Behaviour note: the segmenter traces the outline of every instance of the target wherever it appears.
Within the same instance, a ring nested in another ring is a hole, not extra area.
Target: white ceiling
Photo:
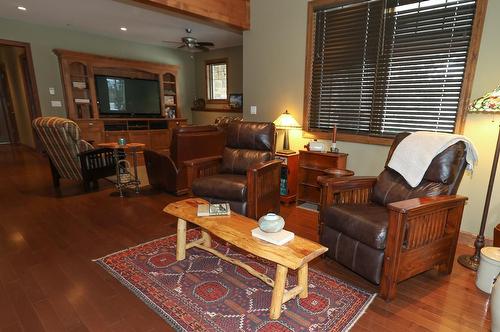
[[[135,4],[129,0],[0,0],[0,17],[38,24],[87,32],[120,39],[175,48],[180,45],[161,43],[165,40],[172,41],[178,41],[186,35],[185,28],[192,28],[191,36],[201,41],[210,41],[215,43],[215,48],[222,48],[242,45],[242,34],[211,25],[205,24],[174,14],[169,14],[157,9]],[[18,10],[17,5],[26,7],[27,11]],[[126,33],[120,30],[121,25],[127,27]]]

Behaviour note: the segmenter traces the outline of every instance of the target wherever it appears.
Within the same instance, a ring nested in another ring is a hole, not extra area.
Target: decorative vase
[[[272,213],[268,213],[260,218],[258,222],[259,226],[260,229],[264,232],[270,233],[274,233],[278,232],[282,230],[285,224],[285,223],[284,219],[280,216],[276,214]]]

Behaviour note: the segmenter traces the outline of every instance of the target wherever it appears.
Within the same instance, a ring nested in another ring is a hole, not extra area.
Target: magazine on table
[[[197,216],[201,217],[208,216],[227,216],[231,214],[230,206],[229,203],[225,202],[224,203],[204,204],[202,204],[198,205],[197,214]]]

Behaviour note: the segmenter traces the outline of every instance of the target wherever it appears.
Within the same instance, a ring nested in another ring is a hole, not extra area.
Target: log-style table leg
[[[283,298],[288,268],[281,265],[277,263],[277,267],[275,277],[270,310],[270,319],[274,320],[279,318],[281,313],[281,306],[283,302]]]
[[[298,286],[302,287],[303,289],[299,294],[299,298],[304,298],[308,297],[308,263],[304,263],[298,270]]]
[[[186,255],[186,221],[180,218],[178,218],[177,227],[177,238],[176,253],[176,257],[177,261],[184,260]]]
[[[208,247],[206,248],[211,248],[211,234],[210,236],[209,232],[202,228],[201,232],[203,241],[203,246]]]

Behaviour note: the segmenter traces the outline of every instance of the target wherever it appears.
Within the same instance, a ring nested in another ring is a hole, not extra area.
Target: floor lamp
[[[500,126],[496,146],[494,158],[485,201],[481,223],[479,232],[474,243],[475,251],[472,256],[467,255],[463,255],[458,258],[458,262],[467,268],[477,271],[479,265],[480,253],[481,250],[484,246],[484,234],[491,198],[497,167],[500,151]],[[473,102],[469,111],[474,113],[477,112],[492,113],[500,112],[500,86],[492,92],[484,95]]]

